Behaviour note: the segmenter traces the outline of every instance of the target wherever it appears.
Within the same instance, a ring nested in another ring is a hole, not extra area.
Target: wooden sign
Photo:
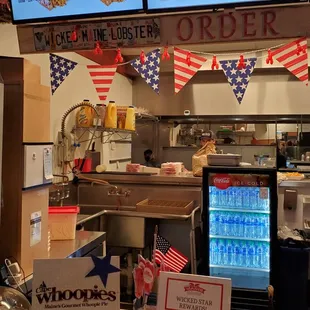
[[[164,310],[171,310],[188,309],[192,310],[196,309],[219,310],[231,310],[231,280],[227,279],[185,274],[180,274],[168,272],[161,272],[159,279],[159,287],[157,303],[157,309]]]
[[[55,259],[35,260],[32,287],[32,307],[37,310],[50,309],[56,309],[60,308],[86,310],[95,309],[116,310],[120,310],[120,286],[119,257],[114,257],[108,256],[101,258],[92,256],[90,257],[67,259]]]
[[[94,49],[96,42],[100,42],[102,48],[132,47],[136,46],[155,45],[160,45],[160,22],[158,18],[153,19],[123,20],[112,22],[103,22],[83,23],[77,28],[76,24],[44,25],[29,27],[18,27],[18,33],[20,49],[20,53],[47,52],[58,52],[70,50],[81,50]],[[73,31],[77,31],[77,37],[75,41],[72,41],[71,36]]]
[[[225,11],[214,13],[206,13],[177,16],[161,17],[161,29],[163,29],[161,36],[162,42],[168,42],[172,45],[208,43],[217,42],[256,40],[291,38],[302,36],[307,36],[310,32],[310,7],[301,5],[298,7],[285,7],[230,11]]]

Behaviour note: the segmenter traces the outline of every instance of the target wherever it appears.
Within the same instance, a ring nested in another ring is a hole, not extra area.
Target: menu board
[[[245,6],[257,4],[273,3],[277,2],[279,3],[282,1],[264,0],[207,0],[147,0],[147,9],[151,11],[158,10],[162,10],[183,9],[181,8],[192,9],[213,8],[224,7]]]
[[[77,19],[78,18],[95,17],[117,15],[133,12],[138,12],[143,10],[143,0],[94,0],[90,1],[82,0],[11,0],[13,19],[13,23],[20,23],[44,21],[57,20]]]

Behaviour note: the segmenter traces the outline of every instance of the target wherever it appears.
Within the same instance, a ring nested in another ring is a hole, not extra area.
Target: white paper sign
[[[52,165],[52,147],[47,147],[43,149],[44,155],[44,177],[46,180],[50,180],[53,178]]]
[[[180,309],[197,310],[231,310],[231,279],[218,278],[186,274],[180,274],[168,272],[161,272],[159,279],[159,287],[157,305],[157,310],[176,310]]]
[[[33,246],[37,244],[41,241],[41,228],[42,220],[41,211],[37,211],[39,212],[33,212],[30,217],[30,246]]]
[[[95,309],[116,310],[120,310],[120,272],[111,271],[111,270],[119,268],[119,257],[112,256],[110,261],[104,267],[101,263],[97,264],[93,261],[93,257],[35,260],[34,267],[32,287],[32,309],[38,310],[49,309],[68,309],[91,310]],[[107,273],[101,276],[95,274],[104,270],[110,271]],[[103,283],[102,276],[107,281],[105,287]],[[108,258],[99,258],[95,257],[96,261]]]

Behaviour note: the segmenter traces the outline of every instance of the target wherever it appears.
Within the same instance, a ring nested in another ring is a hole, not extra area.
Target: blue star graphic
[[[92,260],[94,264],[94,267],[85,277],[99,276],[104,286],[105,287],[106,287],[108,279],[108,274],[113,273],[120,272],[120,269],[112,265],[111,264],[111,255],[108,255],[103,258],[102,259],[95,256],[91,255]]]

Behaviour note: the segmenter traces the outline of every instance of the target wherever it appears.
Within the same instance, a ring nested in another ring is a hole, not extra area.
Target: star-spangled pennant
[[[303,37],[284,45],[272,52],[272,56],[287,69],[301,81],[308,85],[308,63],[307,42],[307,38]]]
[[[159,82],[160,62],[160,49],[155,49],[145,55],[145,60],[143,64],[139,58],[135,59],[130,62],[131,66],[136,70],[149,86],[158,94],[159,94]]]
[[[256,64],[257,58],[247,58],[249,59],[244,59],[245,67],[246,68],[238,69],[239,60],[226,60],[220,61],[221,66],[228,81],[233,90],[234,93],[240,105],[241,104],[250,79],[252,73]]]
[[[50,72],[51,86],[52,96],[61,84],[69,75],[73,70],[76,67],[77,63],[75,62],[54,54],[49,54],[50,60]]]
[[[84,277],[88,277],[99,276],[105,288],[107,285],[108,279],[108,275],[112,273],[120,272],[120,269],[116,267],[111,264],[111,255],[108,254],[108,255],[101,259],[91,254],[91,258],[94,264],[94,268]]]

